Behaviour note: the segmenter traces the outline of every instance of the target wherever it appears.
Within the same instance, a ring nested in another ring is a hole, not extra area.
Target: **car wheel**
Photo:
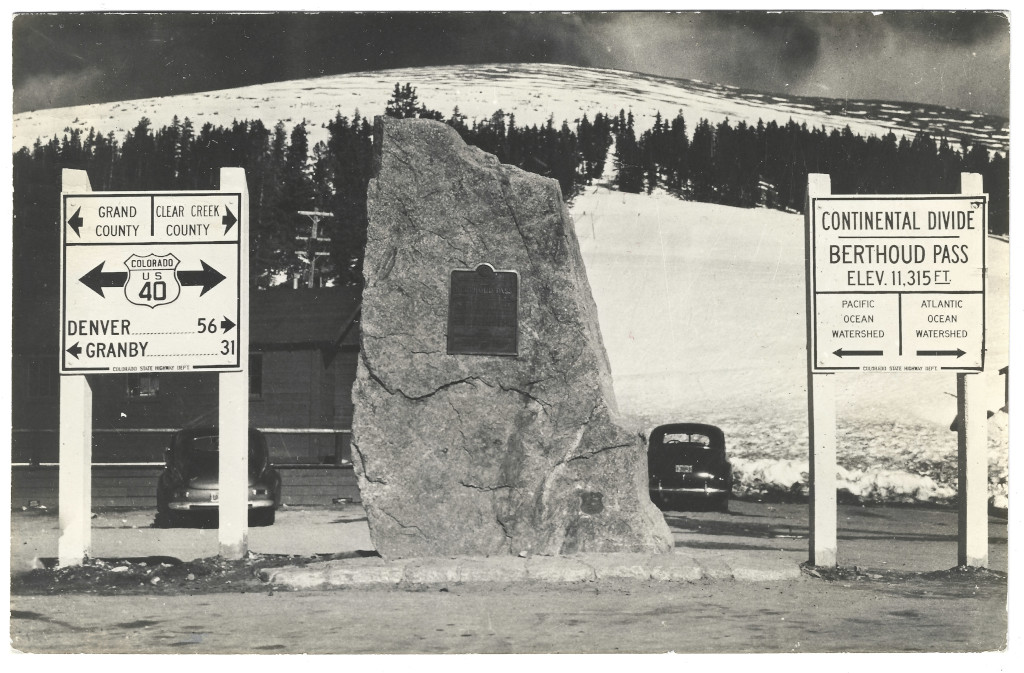
[[[722,497],[719,502],[716,503],[716,507],[717,511],[724,512],[728,513],[729,509],[729,497]]]

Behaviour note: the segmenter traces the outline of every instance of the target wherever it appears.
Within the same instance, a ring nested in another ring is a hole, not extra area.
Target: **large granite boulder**
[[[378,172],[370,183],[360,359],[354,390],[353,446],[355,469],[375,548],[385,558],[446,555],[543,554],[626,551],[660,552],[670,550],[673,539],[662,515],[648,497],[646,449],[637,431],[620,426],[595,306],[573,226],[556,182],[500,163],[494,156],[465,144],[454,130],[438,121],[379,118],[375,136]],[[448,354],[449,281],[454,270],[476,270],[518,271],[518,355]]]

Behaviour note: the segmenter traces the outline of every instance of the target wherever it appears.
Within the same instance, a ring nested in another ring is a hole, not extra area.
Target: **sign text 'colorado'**
[[[819,372],[854,369],[869,371],[982,370],[984,353],[985,247],[987,232],[987,195],[945,195],[941,196],[833,196],[813,198],[808,219],[810,233],[813,370]]]
[[[240,224],[242,200],[240,193],[222,192],[94,193],[62,194],[61,374],[173,371],[239,371],[239,343],[244,328],[240,319]]]

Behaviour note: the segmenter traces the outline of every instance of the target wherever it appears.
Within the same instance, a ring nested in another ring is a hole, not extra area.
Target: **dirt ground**
[[[800,580],[781,582],[703,581],[699,582],[603,581],[553,585],[540,583],[405,587],[400,589],[285,592],[258,579],[260,568],[374,554],[361,508],[350,506],[283,511],[274,526],[250,530],[250,556],[234,563],[216,558],[216,529],[205,527],[166,530],[151,527],[153,512],[104,512],[94,518],[94,559],[78,568],[47,568],[56,549],[56,517],[51,513],[15,512],[12,521],[12,572],[11,639],[14,650],[34,652],[354,653],[869,652],[973,652],[1003,650],[1007,641],[1006,521],[990,518],[990,569],[956,569],[956,511],[949,508],[839,506],[839,567],[833,570],[807,569]],[[807,504],[735,501],[730,512],[666,512],[679,548],[782,552],[797,565],[807,557]]]
[[[156,510],[108,510],[95,512],[92,522],[92,557],[106,559],[158,556],[187,561],[218,556],[219,549],[216,517],[199,518],[182,527],[160,528],[155,525]],[[266,527],[248,528],[249,549],[255,553],[285,557],[326,555],[374,549],[362,506],[349,504],[328,507],[284,508],[278,511],[276,524]],[[11,519],[11,569],[15,573],[48,563],[57,555],[58,517],[53,510],[13,511]]]
[[[957,514],[954,508],[934,506],[884,506],[840,505],[838,513],[839,565],[852,568],[914,572],[944,571],[956,566]],[[665,511],[678,548],[785,552],[797,564],[807,559],[808,509],[806,503],[763,502],[734,499],[727,513],[704,511]],[[284,508],[273,526],[249,529],[249,549],[256,555],[254,563],[289,563],[374,552],[364,511],[358,503],[328,507]],[[156,563],[192,562],[204,558],[212,565],[218,552],[216,519],[197,520],[193,527],[164,529],[154,526],[155,511],[142,510],[98,512],[93,520],[93,558],[112,563],[127,559],[161,558]],[[57,553],[57,514],[49,510],[13,511],[11,519],[11,567],[13,575],[52,563]],[[989,569],[1007,573],[1007,520],[989,517]]]
[[[308,653],[355,654],[380,653],[528,653],[933,652],[987,652],[1001,650],[1006,645],[1005,575],[975,571],[901,576],[895,573],[848,574],[827,579],[810,577],[786,582],[726,582],[666,583],[627,581],[546,585],[428,586],[417,590],[278,592],[249,583],[223,594],[148,594],[95,596],[79,593],[45,596],[18,595],[12,598],[11,646],[25,652],[158,653]]]

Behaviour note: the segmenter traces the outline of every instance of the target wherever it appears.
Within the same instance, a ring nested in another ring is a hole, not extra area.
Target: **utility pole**
[[[317,258],[329,255],[331,253],[324,251],[317,251],[317,243],[322,242],[330,242],[331,238],[320,236],[320,219],[333,218],[334,214],[329,212],[315,211],[298,211],[298,214],[309,217],[311,221],[311,234],[309,237],[299,236],[295,239],[307,241],[307,249],[305,253],[309,265],[309,269],[307,279],[307,286],[313,289],[316,285],[316,280],[315,271]]]

